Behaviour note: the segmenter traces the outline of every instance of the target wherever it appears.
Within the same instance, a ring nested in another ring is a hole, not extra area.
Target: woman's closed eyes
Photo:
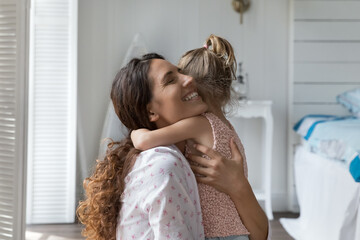
[[[181,69],[179,68],[177,68],[177,72],[176,73],[172,71],[171,71],[166,74],[162,85],[164,86],[162,87],[166,87],[168,85],[176,83],[177,79],[178,81],[178,76],[179,72],[181,75]]]

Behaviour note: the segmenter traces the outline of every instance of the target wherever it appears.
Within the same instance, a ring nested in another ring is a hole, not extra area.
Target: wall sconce
[[[233,8],[236,12],[240,13],[240,22],[242,25],[243,19],[243,13],[249,9],[250,5],[250,0],[233,0],[232,2]]]

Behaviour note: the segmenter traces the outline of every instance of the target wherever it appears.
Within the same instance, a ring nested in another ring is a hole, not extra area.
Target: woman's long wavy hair
[[[105,158],[97,161],[93,174],[89,177],[85,179],[83,185],[85,190],[86,196],[84,201],[80,201],[77,211],[77,215],[80,222],[86,226],[81,233],[88,239],[105,240],[116,240],[116,228],[121,206],[121,201],[120,197],[124,190],[124,179],[131,169],[139,152],[134,147],[129,134],[127,138],[119,142],[113,142],[109,144]],[[148,73],[152,59],[165,59],[161,56],[153,53],[145,55],[141,59],[136,58],[131,60],[127,65],[118,72],[112,84],[111,93],[111,99],[116,113],[121,121],[130,131],[140,128],[156,129],[156,125],[149,121],[148,115],[146,107],[152,98],[150,81],[148,77]]]
[[[184,74],[192,75],[196,80],[198,89],[201,95],[207,103],[210,106],[222,108],[230,102],[232,89],[231,85],[233,80],[235,79],[236,69],[236,60],[234,55],[234,51],[230,43],[225,39],[212,34],[206,39],[204,47],[194,49],[187,52],[183,55],[179,61],[178,66]]]

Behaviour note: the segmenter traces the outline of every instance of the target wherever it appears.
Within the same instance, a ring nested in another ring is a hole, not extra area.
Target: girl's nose
[[[183,86],[186,87],[192,85],[194,82],[194,78],[188,75],[183,75],[184,80],[183,82]]]

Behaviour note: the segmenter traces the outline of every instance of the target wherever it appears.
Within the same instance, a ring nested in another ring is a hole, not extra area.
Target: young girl
[[[141,129],[135,130],[130,134],[136,149],[145,150],[162,145],[168,145],[187,140],[187,147],[185,152],[188,156],[192,149],[192,141],[212,148],[220,153],[227,158],[231,158],[231,154],[229,142],[232,137],[243,155],[245,176],[247,177],[247,170],[244,150],[240,140],[232,126],[226,118],[223,112],[223,108],[230,101],[231,87],[231,83],[235,76],[236,61],[234,57],[233,49],[229,42],[222,38],[212,35],[207,40],[204,47],[188,51],[181,59],[178,66],[184,74],[192,75],[196,80],[198,89],[208,106],[208,111],[201,115],[185,118],[169,126],[151,131],[147,129]],[[238,213],[234,203],[227,194],[218,191],[211,186],[199,183],[199,191],[205,235],[207,238],[222,237],[229,237],[229,239],[248,239],[249,232],[244,225]],[[187,102],[198,97],[197,91],[189,92],[183,97],[183,101]],[[174,83],[178,80],[176,79],[169,79],[165,84],[170,84]]]

